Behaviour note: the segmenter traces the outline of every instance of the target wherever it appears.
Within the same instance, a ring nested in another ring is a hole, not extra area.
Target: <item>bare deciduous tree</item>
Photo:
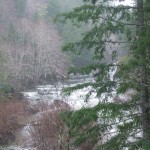
[[[32,125],[30,129],[30,132],[36,148],[39,150],[69,150],[69,132],[61,120],[59,114],[63,112],[71,110],[68,104],[62,101],[57,100],[49,107],[51,108],[47,109],[47,105],[45,111],[42,112],[36,121],[32,122]]]
[[[27,1],[26,11],[29,11],[28,16],[19,18],[17,13],[15,5],[12,0],[10,9],[9,6],[9,0],[2,0],[4,6],[0,13],[3,18],[7,18],[11,12],[11,19],[9,16],[8,19],[9,21],[5,20],[5,26],[0,21],[0,26],[3,32],[2,32],[0,49],[5,57],[5,66],[8,71],[8,74],[15,84],[19,86],[22,83],[30,82],[34,83],[38,82],[41,76],[44,75],[45,77],[50,74],[54,73],[59,75],[65,77],[68,64],[68,60],[66,56],[62,53],[60,49],[62,42],[62,40],[58,33],[58,32],[53,24],[48,24],[42,17],[36,22],[32,19],[36,12],[40,14],[39,7],[44,7],[45,3],[44,1],[42,2],[39,0],[34,3],[34,1]],[[33,11],[29,10],[33,7]],[[8,7],[10,10],[8,12]],[[38,7],[35,6],[38,5]]]

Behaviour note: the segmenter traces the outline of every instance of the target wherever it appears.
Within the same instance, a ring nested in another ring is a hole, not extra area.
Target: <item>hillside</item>
[[[58,32],[56,26],[52,22],[45,20],[47,1],[35,0],[24,0],[26,1],[18,0],[11,1],[9,0],[0,0],[0,11],[0,29],[1,27],[0,34],[0,48],[2,55],[4,59],[3,67],[5,71],[5,76],[3,82],[8,82],[15,86],[19,89],[32,83],[33,84],[37,83],[40,79],[49,75],[54,74],[65,77],[68,64],[68,59],[66,55],[61,52],[62,39]]]

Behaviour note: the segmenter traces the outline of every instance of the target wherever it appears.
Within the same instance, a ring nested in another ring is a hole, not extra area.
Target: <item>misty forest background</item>
[[[123,3],[125,0],[26,0],[0,0],[0,150],[86,150],[150,150],[150,100],[149,96],[150,90],[150,60],[150,39],[149,41],[150,33],[150,0],[132,0],[132,4]],[[73,93],[78,102],[82,100],[87,104],[79,108],[75,108],[69,104],[70,96]],[[61,99],[52,99],[49,101],[44,101],[45,95],[52,95],[53,90],[61,92],[58,94],[65,96]],[[36,99],[34,105],[30,102],[34,100],[24,95],[25,91],[40,97]],[[70,77],[77,77],[77,81],[67,85]],[[47,89],[36,91],[39,84],[42,87],[49,85]],[[26,139],[22,138],[22,134],[27,135]],[[91,100],[93,105],[88,105]],[[84,94],[86,94],[85,99],[83,100]],[[63,86],[61,81],[65,81]],[[65,101],[66,96],[69,100]],[[81,81],[84,76],[85,78]]]
[[[80,39],[81,35],[80,34],[89,27],[85,25],[80,29],[72,26],[71,21],[66,24],[60,23],[54,24],[54,19],[55,15],[64,11],[68,11],[72,8],[81,4],[81,2],[75,0],[70,3],[69,0],[62,1],[42,0],[10,0],[0,0],[0,27],[1,28],[0,32],[1,67],[0,75],[1,84],[8,84],[17,89],[18,90],[25,89],[37,84],[48,80],[52,80],[53,74],[62,77],[67,77],[67,70],[69,66],[76,66],[80,67],[92,61],[90,53],[85,52],[83,51],[81,56],[76,56],[72,54],[65,54],[61,51],[61,47],[64,42],[71,42]]]

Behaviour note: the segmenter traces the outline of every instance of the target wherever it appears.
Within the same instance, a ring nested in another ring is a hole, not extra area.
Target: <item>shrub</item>
[[[0,145],[5,145],[9,143],[10,142],[15,139],[15,131],[17,131],[21,126],[18,121],[19,117],[23,115],[25,112],[24,106],[23,102],[22,102],[15,100],[9,100],[7,101],[1,101],[0,104]]]
[[[50,104],[50,108],[42,112],[41,113],[39,117],[38,116],[37,121],[32,122],[32,127],[31,125],[30,131],[33,141],[34,139],[35,147],[39,150],[67,150],[67,145],[69,145],[68,141],[69,137],[67,129],[62,122],[60,118],[59,114],[65,111],[71,110],[68,104],[62,101],[56,100],[51,106]],[[44,106],[43,102],[42,105],[43,106]]]

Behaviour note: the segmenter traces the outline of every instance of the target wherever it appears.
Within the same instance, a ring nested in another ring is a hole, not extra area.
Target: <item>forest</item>
[[[47,0],[0,0],[0,150],[150,150],[150,47],[150,0]]]

